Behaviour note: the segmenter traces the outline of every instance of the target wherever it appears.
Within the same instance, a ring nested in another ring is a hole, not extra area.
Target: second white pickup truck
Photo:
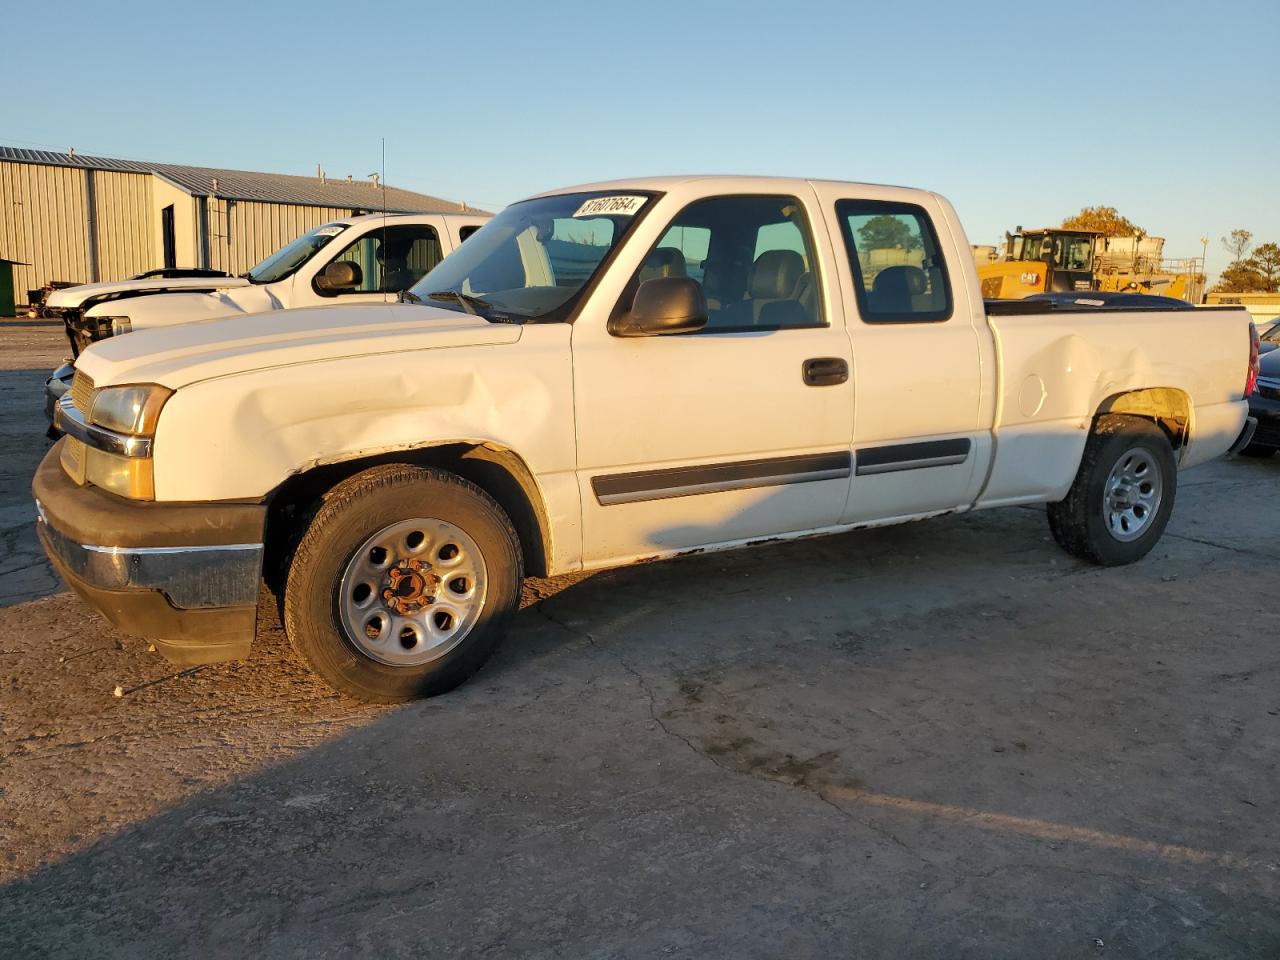
[[[1114,565],[1142,558],[1160,537],[1174,504],[1179,470],[1220,456],[1248,434],[1246,396],[1256,375],[1256,336],[1244,310],[1122,311],[1021,303],[986,309],[966,239],[949,203],[928,191],[811,180],[701,177],[640,180],[572,187],[508,207],[411,291],[420,303],[237,317],[100,342],[84,352],[56,416],[65,433],[34,477],[41,541],[67,582],[121,628],[151,639],[179,664],[245,657],[254,636],[260,580],[281,596],[286,632],[313,669],[340,692],[383,703],[446,691],[474,673],[494,649],[517,606],[521,579],[1013,504],[1046,503],[1053,537],[1075,556]]]
[[[364,214],[320,225],[295,239],[240,276],[190,276],[146,278],[79,285],[52,292],[45,312],[63,320],[73,357],[93,342],[118,334],[210,318],[274,310],[358,302],[384,302],[411,286],[488,220],[490,214],[478,212],[450,214]]]
[[[295,239],[239,277],[207,276],[147,277],[74,286],[51,293],[45,312],[63,322],[73,356],[53,371],[45,385],[45,411],[52,422],[56,403],[70,388],[75,357],[92,343],[121,334],[226,316],[311,306],[393,301],[490,219],[491,214],[476,212],[453,214],[368,214],[322,224]]]

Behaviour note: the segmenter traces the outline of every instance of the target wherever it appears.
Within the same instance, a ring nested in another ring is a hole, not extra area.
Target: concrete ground
[[[58,585],[32,546],[27,480],[43,450],[38,393],[43,373],[62,355],[52,327],[0,324],[3,546],[0,591],[0,956],[938,957],[1280,957],[1280,658],[1274,608],[1280,580],[1280,461],[1222,461],[1183,475],[1171,529],[1148,560],[1108,571],[1073,562],[1050,542],[1042,510],[1014,509],[532,584],[508,644],[472,683],[443,698],[390,710],[338,699],[306,673],[271,620],[251,660],[178,675],[139,641],[116,633]]]

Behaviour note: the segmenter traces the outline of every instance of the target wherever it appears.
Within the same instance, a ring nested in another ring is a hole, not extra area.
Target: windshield
[[[316,228],[302,235],[267,258],[243,275],[253,283],[263,284],[276,282],[291,275],[318,251],[346,229],[350,225],[342,223],[330,223]]]
[[[1089,270],[1092,266],[1094,239],[1090,234],[1051,234],[1020,237],[1021,243],[1015,245],[1014,260],[1047,262],[1059,269],[1071,271]]]
[[[508,207],[463,244],[413,287],[411,293],[425,302],[458,312],[474,312],[496,322],[550,322],[564,320],[606,256],[616,248],[651,197],[647,195],[594,192],[569,194],[524,201]]]

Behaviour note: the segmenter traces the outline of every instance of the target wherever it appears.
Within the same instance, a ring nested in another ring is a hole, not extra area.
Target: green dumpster
[[[16,310],[13,277],[13,266],[20,263],[0,256],[0,317],[14,317]]]

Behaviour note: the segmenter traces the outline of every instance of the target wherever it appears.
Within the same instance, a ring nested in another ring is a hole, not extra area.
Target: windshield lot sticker
[[[343,231],[344,227],[339,226],[323,227],[316,231],[317,235],[331,237],[338,235]]]
[[[573,215],[573,218],[607,216],[630,216],[636,213],[648,198],[643,196],[607,196],[594,198],[583,203]]]

